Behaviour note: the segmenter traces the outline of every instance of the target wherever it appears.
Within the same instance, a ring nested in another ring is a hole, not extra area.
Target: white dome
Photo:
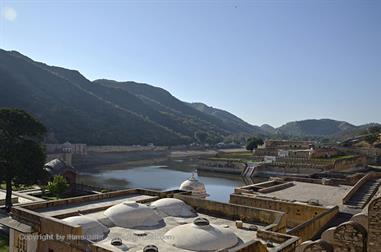
[[[150,205],[159,211],[164,213],[167,215],[177,217],[192,217],[196,216],[194,209],[190,206],[186,204],[181,200],[173,198],[164,198],[155,201]]]
[[[238,237],[230,229],[211,224],[204,218],[198,218],[192,223],[186,224],[175,227],[168,231],[164,236],[164,241],[178,248],[194,251],[213,251],[230,248],[236,245],[239,241]]]
[[[131,201],[127,201],[122,203],[115,205],[107,209],[104,213],[115,225],[126,228],[145,227],[158,225],[163,220],[160,216],[156,214],[154,210],[143,204],[138,203]]]
[[[181,184],[179,189],[182,190],[188,191],[192,191],[192,195],[203,197],[206,197],[207,195],[205,187],[206,186],[192,175],[189,179],[186,180]]]
[[[63,219],[63,221],[64,221],[71,224],[81,226],[83,230],[83,234],[88,237],[89,240],[96,241],[104,239],[107,234],[109,233],[109,229],[96,220],[85,216],[74,216]]]

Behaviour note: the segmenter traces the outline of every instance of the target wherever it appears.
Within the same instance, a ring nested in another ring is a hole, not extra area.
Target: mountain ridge
[[[216,143],[231,135],[260,135],[266,137],[278,136],[305,137],[337,137],[350,136],[367,128],[375,123],[356,126],[347,122],[330,119],[310,119],[290,122],[276,128],[266,124],[259,127],[248,123],[230,112],[198,102],[184,102],[178,99],[165,89],[147,84],[130,81],[118,81],[103,79],[90,81],[77,70],[48,65],[34,60],[16,51],[7,51],[0,49],[0,106],[23,108],[33,114],[43,122],[48,127],[49,131],[54,133],[58,141],[84,142],[90,144],[101,144],[120,145],[152,143],[166,145],[186,144],[196,141],[194,134],[199,131],[208,133],[208,142]]]
[[[91,144],[144,144],[151,143],[167,145],[190,143],[194,140],[194,132],[203,131],[207,133],[211,142],[217,142],[222,140],[224,136],[240,132],[227,126],[218,118],[196,110],[174,97],[166,90],[149,85],[132,82],[121,82],[101,80],[91,82],[77,70],[68,69],[37,62],[17,52],[1,50],[0,55],[0,106],[15,107],[24,109],[38,117],[56,136],[59,141],[79,141]]]

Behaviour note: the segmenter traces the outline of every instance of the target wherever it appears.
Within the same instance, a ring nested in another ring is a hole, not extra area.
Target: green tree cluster
[[[257,137],[252,137],[248,139],[246,143],[246,149],[252,151],[252,150],[257,148],[258,145],[262,145],[264,143],[262,139]]]
[[[29,185],[43,181],[46,175],[43,168],[46,158],[45,152],[41,144],[46,130],[43,124],[24,111],[18,109],[6,108],[0,108],[0,180],[6,184],[6,200],[5,204],[8,211],[12,208],[12,185],[16,185],[20,184]]]

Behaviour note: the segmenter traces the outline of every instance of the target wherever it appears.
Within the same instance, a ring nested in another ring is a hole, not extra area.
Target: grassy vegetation
[[[247,160],[252,159],[253,157],[253,153],[249,151],[244,151],[246,152],[238,152],[222,153],[218,153],[216,156],[216,158],[236,159]]]
[[[34,185],[13,185],[12,188],[13,191],[19,191],[23,190],[32,189],[34,188]],[[6,185],[5,183],[1,183],[0,185],[0,189],[6,190],[4,189],[6,189]]]
[[[355,157],[352,155],[341,155],[337,156],[333,156],[329,158],[318,158],[316,159],[325,160],[331,160],[333,161],[338,160],[349,159]]]
[[[241,152],[232,152],[226,153],[222,152],[217,154],[216,155],[215,157],[211,157],[207,158],[208,160],[223,161],[241,162],[245,162],[253,160],[253,153],[249,151],[243,151],[245,152],[239,151]]]
[[[0,236],[0,252],[7,252],[9,251],[8,244],[9,240],[7,238],[3,237]]]

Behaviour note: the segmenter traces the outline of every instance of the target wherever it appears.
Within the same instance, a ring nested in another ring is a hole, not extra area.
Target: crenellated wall
[[[166,146],[87,146],[87,151],[90,152],[130,152],[149,151],[163,151],[168,150],[168,147]]]

